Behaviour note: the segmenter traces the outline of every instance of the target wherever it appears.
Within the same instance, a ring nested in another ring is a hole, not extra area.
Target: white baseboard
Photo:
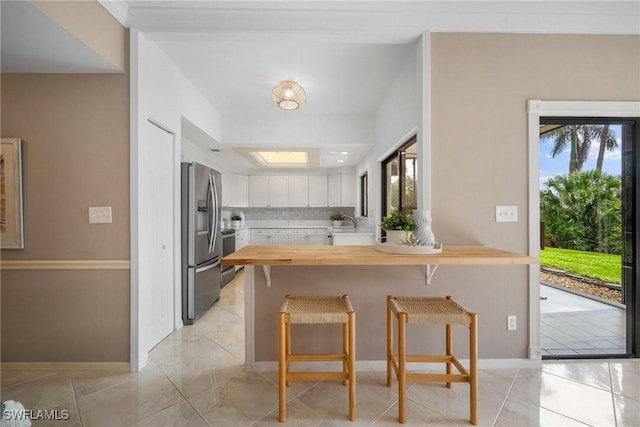
[[[2,362],[0,365],[0,371],[13,371],[28,370],[49,371],[53,372],[60,371],[104,371],[125,372],[129,372],[129,362]]]

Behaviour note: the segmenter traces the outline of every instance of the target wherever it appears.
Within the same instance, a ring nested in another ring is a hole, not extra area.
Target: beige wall
[[[25,250],[2,250],[2,260],[129,260],[129,74],[2,74],[1,79],[1,137],[20,137],[23,141],[24,206]],[[129,270],[39,271],[3,271],[2,278],[2,362],[22,361],[129,361]],[[113,206],[113,224],[88,225],[89,206]]]
[[[527,99],[552,100],[640,101],[640,36],[598,36],[434,33],[432,37],[432,211],[434,233],[439,240],[448,244],[482,244],[525,254],[528,249],[528,213]],[[491,352],[508,356],[526,357],[528,306],[528,282],[525,267],[509,268],[491,280],[491,289],[478,279],[479,268],[469,267],[465,269],[441,268],[434,277],[434,283],[467,284],[467,297],[473,300],[469,308],[479,311],[481,330],[489,320],[497,334],[481,333],[481,347],[491,347]],[[518,223],[495,223],[495,205],[518,205]],[[518,332],[506,333],[507,314],[518,314]],[[514,338],[519,344],[516,352],[511,348]]]

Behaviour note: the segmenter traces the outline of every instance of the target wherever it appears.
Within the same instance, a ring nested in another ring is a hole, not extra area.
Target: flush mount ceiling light
[[[253,153],[260,161],[266,165],[271,166],[277,165],[282,166],[300,166],[302,165],[307,166],[309,162],[307,152],[301,151],[258,151]]]
[[[306,96],[304,89],[298,84],[292,81],[283,81],[274,87],[272,91],[272,98],[274,103],[279,107],[286,110],[294,110],[300,108],[303,104],[305,102]]]

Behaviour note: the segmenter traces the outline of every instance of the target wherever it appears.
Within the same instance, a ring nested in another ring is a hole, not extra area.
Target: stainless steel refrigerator
[[[221,177],[220,173],[206,166],[194,162],[182,163],[181,172],[181,211],[182,225],[181,229],[182,251],[182,301],[183,323],[189,325],[219,299],[221,286],[221,263],[222,254],[221,215]]]

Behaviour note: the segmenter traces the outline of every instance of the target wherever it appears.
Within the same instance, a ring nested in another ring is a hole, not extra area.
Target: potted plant
[[[412,232],[416,229],[416,225],[411,214],[395,210],[390,214],[382,218],[380,228],[386,232],[386,242],[390,244],[399,245],[410,236]]]
[[[231,215],[231,219],[233,228],[239,228],[241,223],[241,216],[238,214],[235,213]]]
[[[344,220],[344,215],[343,215],[339,213],[335,213],[331,215],[330,218],[332,220],[333,226],[337,227],[342,225],[342,221]]]

